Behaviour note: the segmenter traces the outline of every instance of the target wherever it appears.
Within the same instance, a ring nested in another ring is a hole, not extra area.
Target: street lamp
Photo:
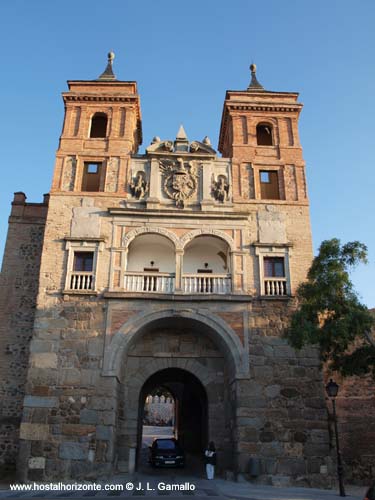
[[[339,445],[338,430],[337,424],[336,405],[335,399],[338,393],[339,387],[337,383],[336,384],[331,378],[329,382],[326,386],[326,391],[329,398],[331,399],[333,408],[333,416],[335,431],[336,442],[337,460],[337,466],[339,486],[340,496],[344,497],[346,496],[343,481],[343,468],[340,449]]]

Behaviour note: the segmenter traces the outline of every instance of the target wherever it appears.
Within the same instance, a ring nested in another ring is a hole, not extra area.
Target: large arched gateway
[[[177,420],[177,430],[179,438],[187,452],[201,453],[209,438],[217,443],[222,468],[233,468],[234,444],[233,443],[235,383],[238,372],[247,365],[242,363],[240,358],[245,358],[242,346],[235,334],[219,317],[203,315],[199,310],[185,310],[177,309],[154,312],[141,313],[124,324],[115,335],[106,352],[105,359],[104,374],[115,376],[121,381],[118,393],[118,420],[115,453],[119,466],[131,471],[136,468],[141,456],[143,408],[146,396],[158,385],[166,386],[178,402]]]

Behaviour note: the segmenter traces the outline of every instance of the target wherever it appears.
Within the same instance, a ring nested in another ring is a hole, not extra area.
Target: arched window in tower
[[[272,127],[273,126],[267,123],[262,123],[257,125],[256,130],[257,141],[257,145],[266,146],[272,146],[273,144]]]
[[[90,134],[90,138],[104,138],[106,137],[107,129],[107,125],[108,119],[106,114],[104,113],[100,113],[98,112],[93,115],[91,122]]]

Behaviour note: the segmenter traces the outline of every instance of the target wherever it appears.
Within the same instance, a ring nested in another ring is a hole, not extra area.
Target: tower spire
[[[108,60],[107,65],[103,73],[99,76],[98,80],[116,80],[116,76],[113,72],[112,63],[115,57],[115,55],[113,51],[112,51],[108,53]]]
[[[258,81],[256,77],[256,64],[252,63],[250,66],[251,76],[251,81],[247,89],[249,91],[265,90],[264,89],[264,88]]]

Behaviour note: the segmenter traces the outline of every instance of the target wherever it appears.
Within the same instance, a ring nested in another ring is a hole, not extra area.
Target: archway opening
[[[157,372],[145,382],[140,393],[139,404],[137,462],[138,470],[144,470],[149,468],[148,460],[149,448],[153,440],[158,438],[175,437],[179,442],[186,454],[187,470],[195,470],[208,440],[208,405],[206,391],[197,377],[188,371],[178,368],[167,368]],[[167,397],[171,398],[167,402],[168,409],[162,407],[165,403]],[[154,416],[150,419],[150,411],[154,410]],[[154,407],[152,409],[150,404],[150,395],[152,399],[151,403]],[[160,418],[163,411],[166,418]]]
[[[230,256],[230,249],[227,242],[215,236],[202,235],[196,237],[186,245],[183,262],[182,288],[186,293],[221,294],[230,293],[231,287]]]
[[[125,289],[129,291],[140,292],[155,292],[170,293],[174,290],[175,284],[175,251],[174,244],[167,237],[157,234],[152,233],[138,235],[129,245],[127,264],[127,268],[125,276]]]

